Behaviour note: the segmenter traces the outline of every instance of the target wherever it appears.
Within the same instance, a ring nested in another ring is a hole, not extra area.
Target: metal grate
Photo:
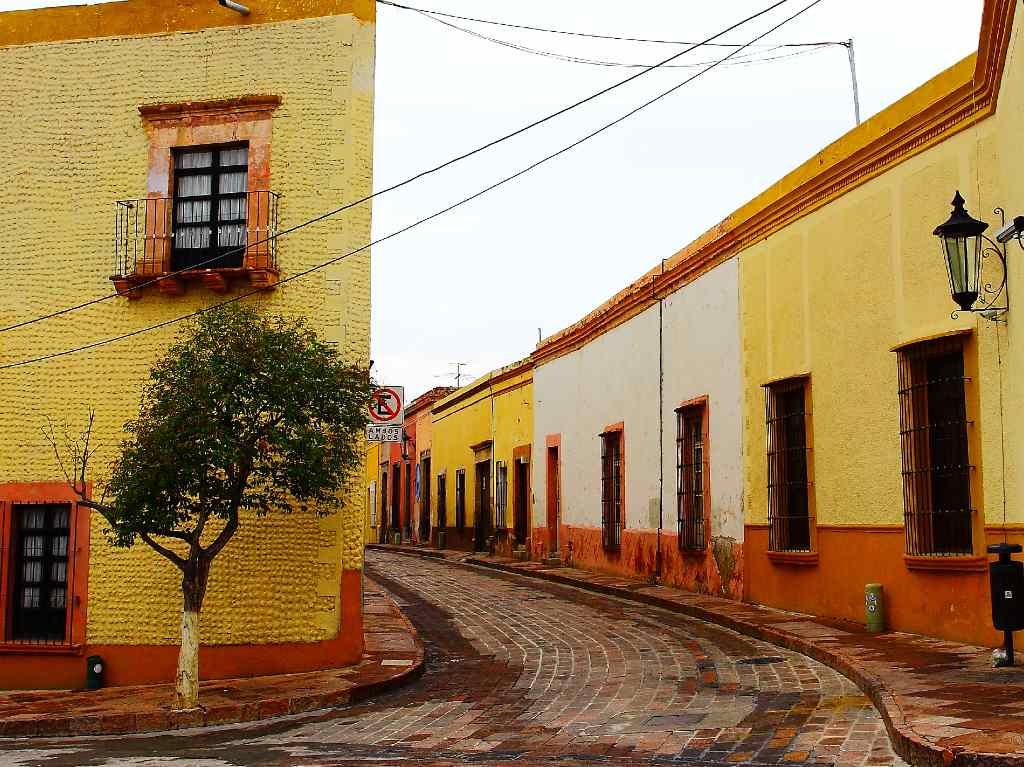
[[[705,525],[705,496],[704,409],[702,405],[680,409],[677,413],[677,511],[678,545],[681,550],[702,550],[706,548]]]
[[[68,553],[72,550],[71,541],[71,504],[27,504],[13,506],[14,528],[13,585],[10,613],[11,622],[9,639],[20,644],[64,644],[68,640],[67,627],[71,621],[75,600],[69,596],[71,570],[73,563]]]
[[[495,512],[494,527],[497,531],[506,529],[507,525],[508,491],[508,468],[506,462],[499,461],[496,463]]]
[[[456,486],[455,490],[456,494],[455,500],[456,526],[460,531],[464,529],[465,525],[465,469],[458,469],[456,472]]]
[[[961,338],[949,338],[915,345],[898,353],[900,419],[907,553],[913,555],[953,556],[973,553],[972,527],[974,514],[970,496],[971,467],[968,444],[968,421],[966,409],[963,345]]]
[[[766,414],[767,436],[769,545],[770,551],[811,551],[811,518],[809,501],[808,462],[806,391],[807,380],[803,378],[766,386]]]
[[[437,477],[437,526],[440,531],[444,531],[447,527],[446,489],[446,473],[440,473]]]
[[[163,274],[172,270],[234,268],[277,269],[278,194],[270,191],[249,191],[239,196],[243,219],[231,222],[232,232],[219,239],[226,244],[204,248],[175,248],[175,242],[181,239],[179,232],[186,222],[176,224],[175,199],[171,197],[155,197],[116,201],[113,276],[122,278]]]
[[[622,432],[609,432],[601,435],[602,445],[602,528],[603,546],[608,549],[617,549],[621,546],[623,485],[622,478]]]

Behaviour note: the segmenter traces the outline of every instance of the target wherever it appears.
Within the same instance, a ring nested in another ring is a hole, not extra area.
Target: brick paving
[[[646,605],[501,573],[461,569],[443,561],[368,551],[368,567],[374,578],[394,595],[426,644],[425,672],[419,680],[370,702],[263,723],[111,739],[83,738],[64,741],[0,742],[0,764],[23,767],[194,765],[200,767],[283,765],[462,765],[593,765],[689,764],[712,765],[902,765],[871,702],[845,677],[812,659],[708,623]]]
[[[202,682],[200,694],[201,710],[175,711],[169,707],[175,693],[172,684],[111,688],[95,691],[36,691],[0,693],[0,736],[15,737],[122,733],[191,728],[198,726],[243,722],[325,708],[361,699],[388,689],[421,670],[424,650],[408,620],[401,614],[387,592],[369,580],[364,585],[363,613],[366,648],[359,664],[335,670]]]
[[[959,766],[1024,765],[1024,667],[992,668],[990,649],[900,632],[870,634],[858,626],[701,595],[616,576],[610,576],[574,568],[551,568],[535,562],[516,562],[494,557],[469,557],[463,552],[431,552],[455,564],[471,563],[639,601],[700,618],[814,657],[856,680],[887,719],[898,750],[916,764]]]

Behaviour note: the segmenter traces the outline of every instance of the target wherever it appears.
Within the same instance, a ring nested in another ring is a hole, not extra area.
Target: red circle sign
[[[387,422],[392,420],[397,417],[401,409],[401,399],[395,390],[390,388],[383,388],[375,391],[372,396],[368,408],[371,418],[378,422]]]

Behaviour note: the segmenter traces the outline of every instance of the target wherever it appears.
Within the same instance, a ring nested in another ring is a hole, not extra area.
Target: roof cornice
[[[566,355],[646,310],[660,297],[679,289],[746,248],[828,204],[901,163],[995,113],[1013,20],[1016,0],[986,0],[978,52],[956,64],[834,142],[656,268],[649,271],[578,322],[542,341],[532,355],[537,366]]]

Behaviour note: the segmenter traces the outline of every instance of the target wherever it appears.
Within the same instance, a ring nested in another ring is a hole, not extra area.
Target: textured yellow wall
[[[494,499],[494,485],[496,477],[494,462],[503,461],[511,467],[514,447],[531,444],[533,423],[532,367],[516,363],[520,370],[506,378],[507,368],[491,373],[439,402],[433,410],[431,446],[432,498],[436,499],[437,475],[447,471],[446,505],[448,526],[455,526],[455,477],[457,469],[466,469],[466,529],[473,527],[476,488],[475,455],[470,446],[492,439],[491,499]],[[512,500],[510,491],[507,525],[512,523]],[[431,515],[432,526],[437,524],[436,504]]]
[[[148,37],[124,37],[0,48],[0,166],[6,170],[0,189],[0,324],[4,325],[111,292],[114,200],[145,196],[147,143],[138,111],[139,105],[269,94],[283,100],[273,116],[270,187],[281,194],[281,225],[295,224],[371,190],[374,24],[343,15]],[[245,520],[233,541],[215,562],[201,623],[203,641],[214,643],[300,641],[334,636],[338,629],[338,587],[341,569],[361,568],[363,488],[356,477],[345,513],[320,520],[300,514]],[[40,433],[48,417],[80,425],[89,406],[97,409],[95,434],[103,446],[93,465],[99,470],[112,458],[124,422],[134,414],[147,369],[178,328],[172,327],[50,362],[0,371],[0,483],[59,479],[58,471]],[[176,570],[142,546],[118,551],[105,544],[102,522],[93,519],[88,608],[88,640],[93,643],[169,643],[177,641],[180,592]],[[303,313],[352,361],[367,364],[369,343],[369,254],[365,252],[258,298],[266,312]],[[110,300],[76,313],[0,335],[0,365],[124,333],[192,311],[221,298],[194,283],[184,297],[168,298],[150,289],[141,301]],[[365,244],[370,232],[370,209],[367,205],[281,239],[278,260],[285,276]]]
[[[1021,357],[1007,342],[1019,320],[1011,310],[1009,327],[966,313],[954,321],[947,278],[933,229],[948,217],[953,192],[960,188],[973,215],[998,226],[993,207],[1003,205],[1010,216],[1024,212],[1024,190],[1009,164],[1024,122],[1020,96],[1020,66],[1013,44],[996,115],[912,158],[740,253],[745,410],[746,522],[767,522],[766,442],[762,383],[802,373],[811,373],[814,483],[818,525],[903,525],[903,506],[896,355],[892,347],[952,330],[974,329],[966,350],[968,411],[974,423],[969,432],[974,470],[971,499],[979,512],[975,529],[1004,522],[1002,438],[1007,438],[1006,522],[1024,523],[1024,514],[1018,506],[1011,457],[1024,458],[1014,415],[1020,408]],[[1010,251],[1010,289],[1023,278],[1017,244]],[[983,551],[984,537],[975,534],[976,550]],[[1000,385],[1006,417],[1000,416]]]

